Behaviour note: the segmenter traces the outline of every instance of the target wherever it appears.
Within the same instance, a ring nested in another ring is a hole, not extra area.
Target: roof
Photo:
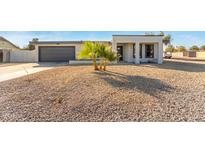
[[[165,36],[163,35],[111,35],[114,36],[135,36],[144,37],[148,37],[153,36],[151,37],[160,36]]]
[[[33,44],[81,44],[85,42],[87,41],[34,41],[36,42],[31,41],[28,43]],[[108,43],[112,43],[109,41],[90,41],[93,42]]]
[[[4,37],[0,36],[0,41],[4,41],[8,43],[15,48],[19,49],[19,47],[14,44],[6,39]],[[6,46],[6,48],[7,48],[7,47]]]

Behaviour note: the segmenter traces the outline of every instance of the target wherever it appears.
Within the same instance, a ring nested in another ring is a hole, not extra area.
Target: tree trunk
[[[94,70],[98,70],[98,68],[97,63],[95,57],[93,60]]]
[[[102,70],[103,60],[101,58],[100,63],[100,68],[98,69]]]
[[[107,61],[105,59],[104,63],[104,67],[103,70],[106,71],[106,69]]]

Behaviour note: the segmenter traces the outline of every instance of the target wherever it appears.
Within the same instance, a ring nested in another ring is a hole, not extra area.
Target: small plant
[[[24,67],[23,68],[27,75],[26,74],[27,80],[30,84],[31,81],[31,78],[30,78],[28,70]]]

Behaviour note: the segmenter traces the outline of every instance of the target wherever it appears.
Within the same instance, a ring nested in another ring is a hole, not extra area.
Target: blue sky
[[[28,42],[32,40],[32,38],[39,38],[39,40],[44,41],[54,41],[59,40],[57,41],[74,40],[106,40],[110,41],[112,39],[112,35],[115,34],[143,34],[146,32],[142,31],[0,31],[0,36],[4,37],[15,44],[21,47],[22,47],[28,44]],[[176,46],[177,45],[183,45],[187,47],[189,47],[193,45],[199,45],[197,46],[205,45],[205,31],[166,31],[163,33],[167,34],[171,34],[173,41],[172,39],[172,44]],[[155,34],[160,33],[158,32],[154,32]]]

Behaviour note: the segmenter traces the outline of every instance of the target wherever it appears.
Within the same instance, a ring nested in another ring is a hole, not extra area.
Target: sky
[[[133,35],[136,34],[143,34],[146,32],[144,31],[0,31],[0,36],[2,36],[16,45],[22,47],[26,45],[34,38],[39,38],[40,41],[68,41],[72,40],[76,41],[83,40],[89,40],[96,41],[100,40],[107,41],[111,41],[112,39],[112,35],[117,34]],[[169,33],[172,37],[172,43],[175,47],[176,46],[182,45],[188,48],[193,45],[197,45],[200,46],[205,45],[205,31],[164,31],[165,35]],[[153,33],[157,34],[160,32],[154,32]]]

